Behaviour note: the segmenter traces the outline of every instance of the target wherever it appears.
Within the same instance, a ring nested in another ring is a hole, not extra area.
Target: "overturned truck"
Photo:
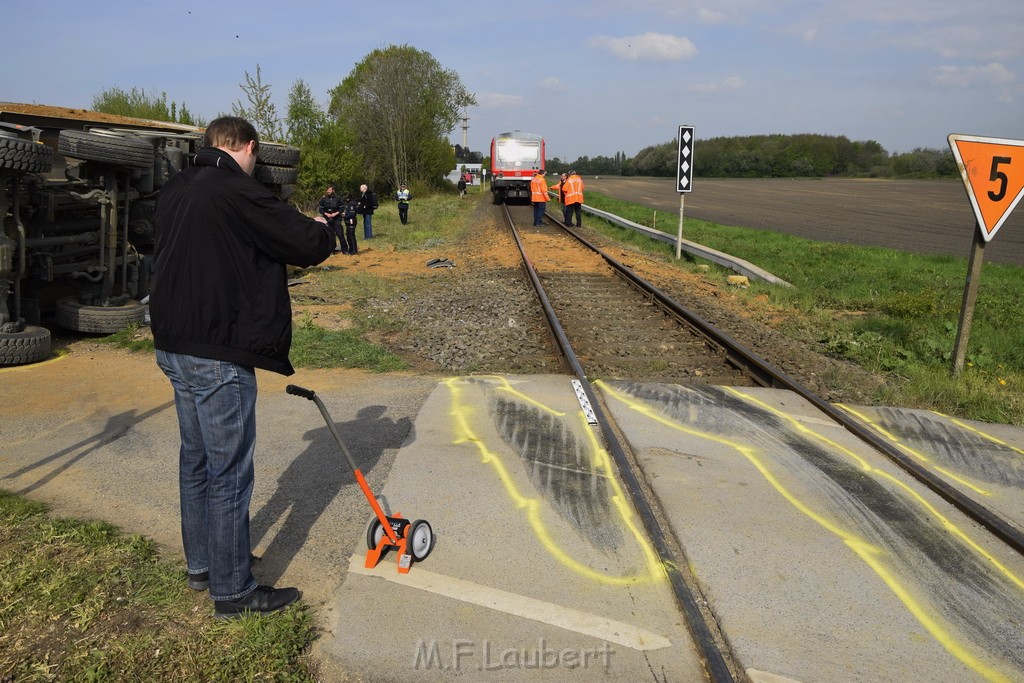
[[[203,129],[180,124],[129,118],[76,109],[0,102],[0,366],[31,363],[46,359],[53,352],[49,327],[55,325],[83,333],[110,334],[143,322],[152,266],[155,204],[160,188],[175,174],[190,165],[203,140]],[[299,149],[285,145],[261,142],[254,177],[286,197],[298,174]]]

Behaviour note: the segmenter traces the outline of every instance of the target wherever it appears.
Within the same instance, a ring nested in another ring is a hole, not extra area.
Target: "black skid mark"
[[[697,385],[688,387],[616,381],[615,388],[645,402],[681,424],[696,425],[702,431],[745,443],[770,457],[775,467],[784,469],[815,497],[828,501],[830,518],[885,551],[887,564],[901,580],[917,586],[933,610],[960,629],[977,648],[1000,656],[1018,677],[1024,672],[1024,594],[1015,582],[953,534],[939,520],[892,483],[861,469],[853,460],[794,430],[786,419],[718,387]]]
[[[528,404],[503,398],[494,398],[491,407],[493,420],[501,437],[519,456],[527,468],[531,482],[562,518],[569,522],[596,548],[603,550],[614,550],[622,542],[622,533],[611,500],[611,490],[606,473],[597,471],[591,461],[586,448],[561,418]]]
[[[880,426],[900,440],[900,443],[932,457],[941,466],[961,474],[981,481],[1019,487],[1024,486],[1024,455],[1005,445],[988,440],[976,433],[958,426],[939,417],[884,407],[876,408]]]

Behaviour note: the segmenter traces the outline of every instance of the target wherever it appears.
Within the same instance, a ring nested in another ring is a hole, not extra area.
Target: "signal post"
[[[694,147],[694,126],[680,125],[678,131],[677,191],[680,197],[679,221],[676,248],[676,259],[681,258],[681,249],[684,215],[684,199],[686,194],[692,190],[693,155]]]

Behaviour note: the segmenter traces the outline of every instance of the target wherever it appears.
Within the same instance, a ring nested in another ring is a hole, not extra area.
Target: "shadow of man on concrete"
[[[326,509],[338,495],[354,496],[354,504],[345,507],[365,510],[366,520],[372,514],[348,464],[328,428],[324,426],[305,432],[302,438],[310,444],[291,463],[278,479],[276,489],[269,501],[252,517],[250,531],[252,546],[257,546],[277,523],[281,526],[267,546],[258,567],[261,582],[273,586],[284,572],[291,560],[306,543],[313,527]],[[400,448],[413,429],[413,421],[407,417],[396,420],[384,417],[385,406],[369,406],[360,410],[354,420],[335,424],[345,444],[360,470],[367,477],[387,450]],[[339,539],[340,550],[351,551],[347,546],[360,539]]]
[[[3,480],[16,480],[26,476],[32,472],[41,472],[47,465],[56,465],[33,482],[14,492],[17,496],[24,496],[42,487],[58,477],[78,462],[107,445],[124,436],[136,425],[174,405],[172,400],[139,414],[133,409],[110,416],[104,426],[98,432],[47,456],[3,476]]]

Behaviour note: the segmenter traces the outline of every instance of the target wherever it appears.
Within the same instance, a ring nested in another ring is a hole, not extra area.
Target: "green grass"
[[[97,341],[116,347],[138,352],[154,352],[154,344],[152,338],[146,335],[140,334],[138,324],[131,324],[127,328],[106,337],[101,338]]]
[[[290,358],[294,367],[315,368],[333,368],[340,367],[365,369],[374,372],[385,372],[401,370],[407,367],[404,361],[377,345],[367,342],[362,336],[362,332],[356,329],[333,331],[310,324],[296,326],[293,332],[293,342]]]
[[[304,652],[316,635],[308,608],[299,603],[277,614],[222,621],[214,620],[207,594],[188,591],[182,564],[161,559],[154,543],[140,536],[123,534],[110,524],[51,518],[45,506],[0,491],[0,606],[0,681],[237,681],[242,680],[313,681]]]
[[[382,203],[373,216],[373,249],[379,249],[389,244],[399,250],[418,250],[435,247],[458,240],[466,228],[465,218],[479,201],[479,192],[461,199],[455,194],[441,193],[423,197],[414,197],[410,203],[408,224],[402,225],[398,217],[397,204],[393,202]],[[361,240],[362,230],[361,223],[357,230],[357,241],[361,249],[366,243]]]
[[[818,345],[824,351],[892,378],[876,399],[891,404],[928,408],[962,417],[1024,426],[1024,353],[1020,353],[1024,323],[1024,308],[1017,303],[1024,298],[1024,267],[987,263],[983,266],[964,372],[954,378],[950,369],[967,271],[967,259],[913,254],[889,249],[819,242],[768,231],[731,227],[688,218],[684,226],[684,238],[752,262],[795,286],[787,288],[755,282],[738,296],[766,298],[777,308],[791,313],[781,331]],[[652,228],[652,209],[615,200],[590,192],[586,203]],[[673,247],[594,219],[588,224],[612,238],[624,240],[668,259]],[[675,235],[679,215],[659,211],[658,229]],[[682,260],[681,267],[694,267],[701,259]],[[722,276],[727,271],[712,263],[712,272]]]

